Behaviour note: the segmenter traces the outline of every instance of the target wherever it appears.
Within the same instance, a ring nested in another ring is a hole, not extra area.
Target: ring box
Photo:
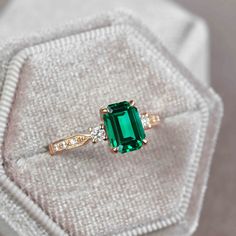
[[[59,29],[27,36],[6,43],[2,49],[1,62],[4,66],[2,93],[0,103],[1,131],[1,167],[0,171],[1,199],[0,211],[2,217],[18,235],[141,235],[147,233],[160,236],[168,235],[191,235],[197,226],[210,165],[222,114],[221,100],[210,87],[207,66],[207,32],[203,22],[172,5],[173,9],[167,4],[169,11],[178,9],[175,19],[169,22],[169,26],[178,25],[180,30],[166,33],[161,22],[150,31],[144,24],[128,13],[120,11],[103,14],[70,23]],[[150,130],[147,137],[150,141],[142,150],[123,155],[112,155],[105,144],[88,145],[82,148],[51,158],[46,147],[52,140],[82,131],[99,123],[99,107],[113,102],[134,99],[140,109],[156,112],[160,115],[162,122],[159,128]],[[183,37],[186,39],[182,44],[178,44]]]

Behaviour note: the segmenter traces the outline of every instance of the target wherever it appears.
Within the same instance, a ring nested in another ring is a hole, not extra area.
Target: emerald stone
[[[142,147],[144,138],[145,138],[145,134],[143,126],[140,117],[140,115],[136,107],[130,105],[130,103],[126,101],[122,102],[108,105],[107,110],[109,111],[103,115],[104,124],[108,139],[111,147],[113,148],[117,148],[120,153],[124,153],[140,149]]]

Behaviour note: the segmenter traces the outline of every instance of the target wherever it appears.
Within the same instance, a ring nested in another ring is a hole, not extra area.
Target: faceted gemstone
[[[149,116],[145,115],[141,115],[141,121],[144,128],[144,129],[149,127],[150,125],[150,120]]]
[[[119,153],[124,153],[140,149],[142,147],[144,138],[145,138],[145,134],[143,126],[140,117],[140,115],[136,107],[130,105],[130,103],[126,101],[122,102],[108,105],[107,110],[108,108],[108,113],[103,115],[104,124],[108,139],[112,148],[118,148]]]
[[[106,138],[106,134],[104,129],[100,127],[96,127],[92,129],[90,135],[91,133],[92,140],[95,141],[99,141],[99,142],[105,139]]]

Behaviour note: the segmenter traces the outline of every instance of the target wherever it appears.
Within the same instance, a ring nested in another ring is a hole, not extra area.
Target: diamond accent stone
[[[67,146],[65,142],[63,141],[60,142],[55,144],[54,145],[54,151],[57,151],[55,152],[65,150]]]
[[[141,115],[141,121],[144,128],[144,129],[149,128],[151,124],[150,125],[150,120],[149,116],[146,115],[146,114],[142,114],[144,115]]]
[[[65,141],[63,141],[58,144],[58,145],[61,150],[66,149],[66,145]]]
[[[104,129],[105,128],[103,128],[99,126],[98,127],[92,128],[91,132],[90,132],[92,139],[93,142],[102,141],[106,139],[106,133]]]
[[[53,144],[55,145],[53,147],[55,152],[57,152],[59,149],[57,144]]]
[[[78,141],[74,138],[73,138],[69,140],[70,145],[75,145],[77,142]]]

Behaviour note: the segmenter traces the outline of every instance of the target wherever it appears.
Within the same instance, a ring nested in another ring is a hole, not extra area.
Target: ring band
[[[147,144],[147,141],[145,131],[159,124],[160,120],[159,115],[145,112],[140,114],[137,109],[133,100],[128,102],[126,101],[108,105],[106,108],[100,108],[100,115],[102,122],[99,126],[93,128],[89,128],[89,133],[84,133],[78,134],[61,139],[54,142],[50,144],[48,148],[51,155],[55,155],[64,151],[74,149],[87,144],[91,141],[95,143],[102,141],[109,141],[110,150],[115,153],[119,152],[124,153],[140,149],[143,144]]]

